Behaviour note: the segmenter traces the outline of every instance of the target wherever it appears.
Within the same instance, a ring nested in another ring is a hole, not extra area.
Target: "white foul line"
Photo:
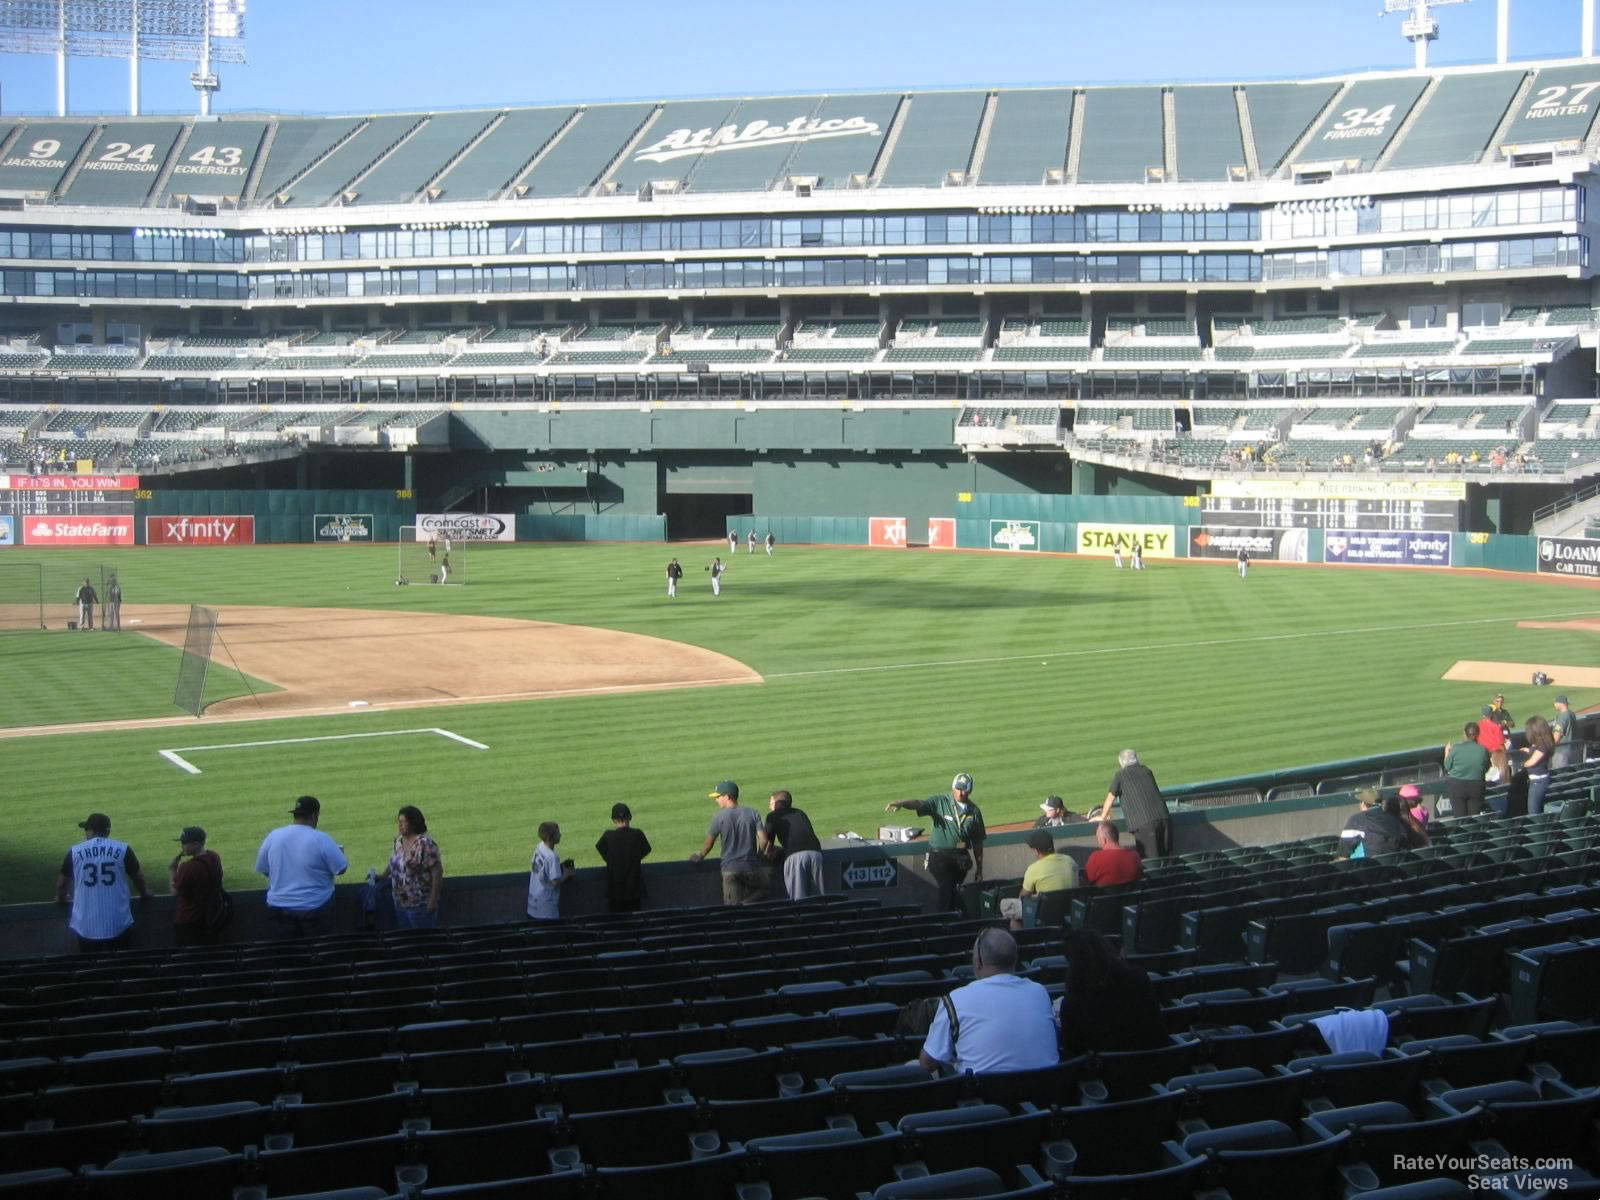
[[[311,743],[368,738],[422,734],[434,734],[479,750],[490,749],[487,745],[441,728],[425,728],[291,738],[232,743],[202,745],[158,750],[158,754],[185,772],[197,775],[202,773],[200,769],[182,755],[200,751]]]
[[[1450,621],[1255,635],[1196,641],[1149,643],[1138,645],[1056,651],[1048,650],[1003,656],[831,668],[766,674],[764,680],[807,678],[851,674],[995,664],[1032,660],[1149,652],[1173,649],[1189,649],[1364,634],[1402,632],[1539,620],[1556,620],[1600,615],[1600,609],[1575,612],[1521,617],[1507,616]]]

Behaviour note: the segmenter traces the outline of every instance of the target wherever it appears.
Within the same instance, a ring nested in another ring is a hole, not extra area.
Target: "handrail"
[[[1536,510],[1532,516],[1532,521],[1535,526],[1542,520],[1600,495],[1600,483],[1596,483],[1581,491],[1577,492]]]

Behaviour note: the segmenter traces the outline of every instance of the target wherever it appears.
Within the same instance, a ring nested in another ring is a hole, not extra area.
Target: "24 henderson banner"
[[[515,515],[508,513],[491,514],[418,514],[416,521],[417,541],[427,541],[437,536],[447,536],[453,541],[498,542],[515,542]]]
[[[1401,566],[1449,567],[1452,562],[1452,539],[1449,533],[1388,532],[1329,530],[1324,535],[1324,559],[1325,563],[1375,564]]]
[[[255,517],[251,515],[229,516],[146,516],[146,545],[255,545]]]
[[[1600,539],[1540,538],[1538,542],[1538,554],[1537,567],[1538,572],[1600,579]]]
[[[1309,530],[1301,528],[1282,530],[1264,528],[1208,527],[1189,527],[1189,557],[1235,560],[1242,548],[1252,560],[1271,561],[1306,562],[1309,556]]]

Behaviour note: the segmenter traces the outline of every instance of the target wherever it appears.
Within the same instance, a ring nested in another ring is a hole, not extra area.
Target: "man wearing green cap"
[[[699,863],[707,856],[719,838],[722,842],[721,868],[723,904],[728,905],[744,905],[767,899],[769,890],[767,877],[757,853],[757,835],[761,824],[754,809],[738,805],[739,787],[734,781],[724,780],[707,797],[718,801],[718,810],[711,822],[706,839],[700,851],[690,856],[690,862]]]
[[[983,846],[986,834],[982,813],[972,801],[973,778],[964,771],[952,780],[951,794],[933,796],[926,799],[890,802],[884,811],[909,810],[933,821],[926,866],[938,888],[938,908],[943,911],[957,910],[957,892],[970,869],[975,870],[974,882],[983,881]]]

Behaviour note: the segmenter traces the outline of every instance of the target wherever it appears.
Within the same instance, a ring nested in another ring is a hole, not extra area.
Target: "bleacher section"
[[[1593,1188],[1591,1124],[1600,1108],[1600,1010],[1591,981],[1600,964],[1600,819],[1551,813],[1509,821],[1489,816],[1433,822],[1425,848],[1333,862],[1333,835],[1151,861],[1139,883],[1066,892],[1055,917],[1018,932],[1022,974],[1062,994],[1061,920],[1104,934],[1150,976],[1164,1028],[1152,1044],[1079,1053],[1038,1071],[934,1078],[912,1066],[921,1038],[896,1034],[902,1004],[946,993],[971,978],[971,946],[1001,885],[969,885],[960,916],[845,897],[526,924],[11,962],[0,993],[0,1171],[34,1171],[26,1195],[152,1198],[258,1188],[269,1198],[355,1187],[390,1194],[732,1199],[739,1185],[765,1183],[774,1199],[853,1200],[903,1178],[917,1196],[1077,1195],[1186,1197],[1203,1188],[1251,1198],[1281,1194],[1286,1170],[1306,1195],[1335,1197],[1352,1177],[1369,1189],[1443,1175],[1465,1186],[1475,1155],[1562,1157],[1571,1188]],[[1332,1056],[1311,1018],[1341,1006],[1379,1010],[1388,1029],[1381,1048]],[[1600,762],[1561,771],[1550,796],[1570,801],[1600,782]]]

